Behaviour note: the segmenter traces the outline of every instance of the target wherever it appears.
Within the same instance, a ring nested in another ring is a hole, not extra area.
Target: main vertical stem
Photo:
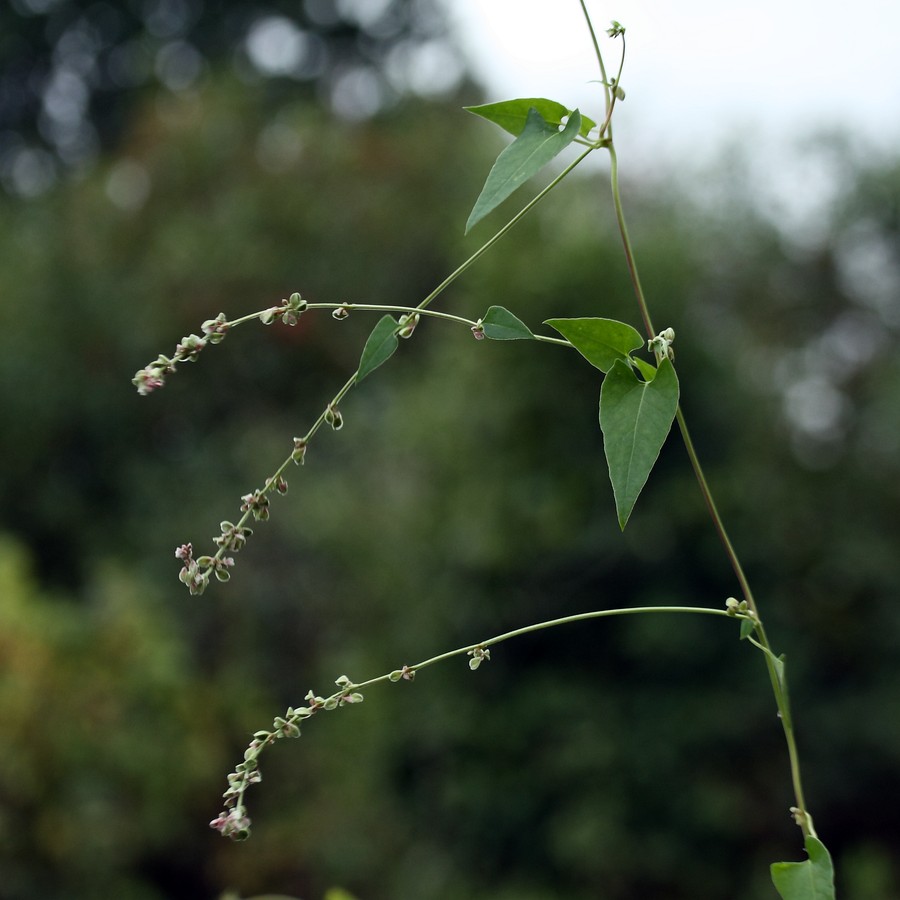
[[[805,836],[816,835],[806,808],[800,773],[799,758],[791,715],[786,682],[776,668],[775,660],[750,586],[716,505],[689,433],[684,416],[679,405],[676,412],[676,420],[706,507],[738,582],[743,597],[756,619],[756,631],[765,659],[788,749],[793,790],[796,804],[795,819]],[[643,323],[649,338],[653,338],[656,334],[639,276],[622,204],[618,176],[618,160],[611,136],[606,145],[610,155],[610,178],[616,217],[628,269]]]
[[[609,153],[610,161],[610,174],[613,198],[618,227],[621,236],[628,269],[641,315],[648,338],[652,339],[656,334],[650,315],[649,310],[639,277],[622,205],[619,187],[617,153],[610,137],[607,148]]]

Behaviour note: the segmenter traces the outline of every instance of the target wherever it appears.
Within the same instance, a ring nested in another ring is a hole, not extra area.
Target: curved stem
[[[593,619],[625,615],[666,613],[699,614],[722,616],[734,618],[726,609],[700,607],[670,606],[655,606],[653,607],[632,607],[590,611],[535,623],[495,636],[483,641],[440,654],[408,668],[415,671],[452,657],[467,654],[479,648],[483,649],[523,635],[567,624]]]
[[[359,690],[381,683],[412,679],[417,671],[458,656],[468,655],[479,661],[471,668],[477,668],[481,661],[489,658],[488,648],[516,637],[562,625],[598,618],[626,615],[669,613],[712,615],[734,619],[735,615],[727,610],[703,607],[667,606],[653,606],[598,610],[556,618],[518,628],[482,641],[439,654],[414,665],[359,682],[351,682],[345,675],[336,680],[339,690],[328,697],[315,697],[311,690],[306,696],[309,706],[288,709],[284,716],[276,719],[275,731],[256,731],[253,741],[244,755],[244,760],[230,777],[226,803],[231,807],[231,812],[224,811],[211,825],[226,835],[244,838],[249,835],[250,821],[246,814],[244,799],[247,789],[258,780],[258,759],[264,750],[280,738],[288,736],[299,737],[301,724],[320,710],[335,710],[347,703],[352,704],[363,700]]]

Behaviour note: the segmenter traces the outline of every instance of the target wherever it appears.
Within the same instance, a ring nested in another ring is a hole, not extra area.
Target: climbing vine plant
[[[240,762],[228,776],[222,812],[209,824],[224,836],[241,841],[251,836],[246,792],[261,779],[260,758],[279,739],[299,737],[308,720],[320,713],[363,702],[363,691],[378,684],[413,680],[419,670],[453,658],[466,658],[472,671],[490,659],[492,647],[519,636],[585,620],[627,615],[706,615],[734,621],[739,639],[759,652],[771,686],[787,748],[793,791],[791,813],[800,831],[807,858],[799,862],[772,863],[771,881],[784,900],[828,900],[835,897],[832,861],[817,833],[804,795],[784,658],[773,650],[759,607],[718,510],[679,403],[681,387],[675,363],[673,327],[656,330],[639,275],[621,200],[613,125],[615,109],[626,98],[621,83],[625,59],[625,27],[613,20],[605,35],[619,46],[617,72],[610,76],[584,0],[579,0],[597,61],[602,112],[596,120],[555,100],[524,98],[470,107],[468,111],[508,132],[514,138],[494,162],[465,226],[467,231],[493,213],[500,204],[570,146],[581,150],[539,193],[415,307],[381,304],[309,302],[296,292],[277,305],[230,320],[223,313],[202,323],[201,333],[184,337],[171,356],[163,355],[136,373],[132,381],[142,396],[161,388],[182,363],[195,362],[207,347],[221,343],[234,328],[250,322],[291,327],[304,315],[328,309],[337,320],[357,311],[379,314],[354,370],[304,433],[294,437],[283,461],[261,486],[243,495],[236,521],[222,521],[209,552],[197,555],[189,542],[176,548],[175,555],[182,565],[178,577],[193,595],[203,594],[213,580],[228,582],[236,553],[243,549],[256,524],[269,518],[271,497],[288,492],[287,474],[304,463],[307,450],[320,428],[342,429],[342,400],[392,358],[403,340],[410,339],[423,316],[470,330],[475,340],[547,342],[574,350],[601,374],[598,415],[619,527],[624,529],[674,424],[683,441],[702,497],[735,577],[738,595],[715,607],[669,606],[602,609],[531,624],[359,682],[341,674],[327,697],[309,691],[300,704],[275,717],[271,727],[256,731]],[[588,157],[597,152],[608,154],[612,202],[643,334],[631,324],[600,317],[546,319],[546,333],[535,333],[510,310],[494,304],[476,321],[433,308],[438,297]]]

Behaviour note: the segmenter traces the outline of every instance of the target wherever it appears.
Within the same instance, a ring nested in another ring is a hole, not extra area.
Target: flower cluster
[[[482,662],[490,660],[491,656],[489,649],[481,646],[477,646],[472,650],[468,651],[467,655],[471,657],[468,664],[470,669],[474,671],[478,669]]]
[[[228,786],[223,795],[225,809],[209,823],[211,828],[236,841],[242,841],[250,836],[250,820],[243,800],[246,790],[253,784],[259,783],[262,777],[258,765],[258,758],[265,747],[282,738],[297,738],[301,736],[300,723],[322,709],[329,711],[345,705],[360,703],[364,699],[362,694],[354,690],[355,684],[343,674],[335,682],[340,690],[327,698],[317,696],[311,689],[305,696],[306,706],[295,708],[289,706],[284,715],[275,717],[271,731],[262,730],[255,732],[253,739],[245,751],[243,759],[227,777]]]
[[[334,402],[328,404],[324,414],[324,420],[333,430],[338,431],[343,427],[343,418],[342,414]]]
[[[183,566],[179,574],[179,580],[189,588],[191,595],[201,595],[208,584],[209,578],[209,567],[201,567],[201,562],[209,558],[203,557],[194,561],[192,543],[186,543],[175,549],[175,557],[183,562]]]
[[[244,546],[248,537],[252,535],[253,531],[249,527],[236,525],[226,520],[220,523],[220,535],[214,538],[214,543],[223,550],[237,552]]]
[[[392,671],[388,677],[391,682],[397,682],[401,680],[413,681],[416,673],[415,670],[407,665],[403,665],[400,669]]]
[[[269,499],[264,490],[257,490],[241,497],[241,512],[250,512],[255,520],[260,521],[266,521],[269,517]]]
[[[234,557],[226,556],[227,552],[239,552],[253,533],[253,529],[243,524],[251,514],[257,522],[269,519],[269,491],[274,490],[281,495],[287,494],[288,483],[281,474],[267,478],[265,487],[242,496],[240,509],[246,515],[236,524],[227,520],[220,522],[220,534],[212,538],[218,549],[214,556],[205,555],[194,559],[192,545],[188,543],[176,548],[175,556],[184,563],[178,577],[189,589],[192,595],[201,595],[208,585],[211,572],[220,583],[230,580],[230,570],[234,565]]]
[[[280,317],[282,323],[291,326],[296,325],[302,312],[306,310],[308,303],[296,292],[291,294],[289,298],[283,300],[280,306],[267,309],[259,314],[259,319],[265,326],[273,323],[275,319]]]
[[[671,327],[665,329],[656,336],[648,341],[648,350],[654,353],[659,361],[667,357],[674,362],[674,348],[672,347],[675,337],[674,331]]]
[[[215,819],[210,822],[210,826],[225,836],[237,841],[246,840],[250,835],[250,821],[243,806],[236,806],[230,810],[225,810]]]
[[[201,328],[203,335],[191,334],[182,338],[176,346],[174,356],[168,357],[162,354],[152,363],[137,372],[132,380],[140,395],[145,395],[164,386],[166,376],[174,373],[179,362],[195,362],[207,344],[218,344],[223,340],[230,327],[224,313],[220,313],[216,318],[204,321]]]

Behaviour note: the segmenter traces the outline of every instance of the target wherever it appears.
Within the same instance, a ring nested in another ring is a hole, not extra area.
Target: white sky
[[[900,147],[900,0],[752,0],[587,0],[596,31],[601,35],[608,69],[618,65],[618,45],[603,34],[613,17],[627,28],[627,58],[622,83],[628,97],[617,113],[616,141],[623,161],[629,153],[641,159],[690,153],[695,160],[714,155],[714,147],[742,132],[769,147],[785,145],[821,126],[849,125],[882,148]],[[444,0],[475,70],[488,87],[491,99],[546,95],[599,119],[596,87],[587,83],[598,76],[578,0]]]

